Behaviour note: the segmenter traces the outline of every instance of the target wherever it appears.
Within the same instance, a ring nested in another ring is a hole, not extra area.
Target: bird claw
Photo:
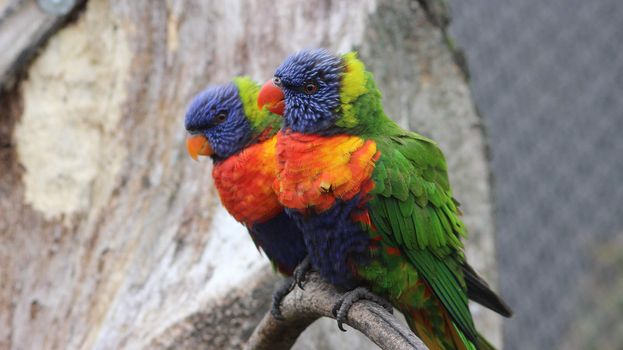
[[[347,331],[345,330],[347,329],[343,328],[343,322],[341,320],[337,320],[337,324],[340,331],[345,332]]]
[[[343,295],[334,305],[331,312],[333,316],[337,318],[338,312],[343,304],[345,295]]]
[[[311,261],[308,255],[295,269],[293,273],[294,282],[292,288],[296,285],[301,289],[304,290],[304,283],[306,280],[306,275],[312,268]]]
[[[294,282],[293,278],[289,277],[282,281],[278,287],[275,291],[272,296],[272,303],[270,312],[275,319],[281,321],[285,319],[281,311],[281,303],[285,296],[292,290],[294,286]]]
[[[353,304],[360,300],[367,300],[375,303],[383,307],[391,314],[393,314],[393,306],[385,299],[373,293],[365,287],[358,287],[344,294],[340,298],[334,305],[332,309],[332,314],[336,319],[339,329],[344,332],[347,331],[343,328],[343,324],[346,320],[349,311]]]
[[[295,269],[292,277],[285,278],[272,295],[272,303],[270,312],[275,319],[279,320],[283,320],[285,319],[281,311],[281,302],[297,285],[304,291],[303,285],[306,279],[306,275],[312,268],[309,256],[307,256]]]

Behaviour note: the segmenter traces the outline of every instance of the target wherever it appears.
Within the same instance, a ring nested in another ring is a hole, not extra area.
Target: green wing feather
[[[391,136],[384,135],[373,137],[381,154],[373,176],[376,186],[373,192],[374,196],[369,203],[371,219],[382,235],[396,242],[421,275],[427,282],[453,319],[458,327],[469,340],[476,341],[478,337],[469,308],[462,268],[464,260],[460,238],[465,235],[465,230],[452,197],[444,156],[434,142],[420,135],[400,129],[396,126]]]

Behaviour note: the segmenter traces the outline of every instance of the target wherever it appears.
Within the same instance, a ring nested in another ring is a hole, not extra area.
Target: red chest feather
[[[263,222],[276,216],[283,210],[273,189],[276,173],[276,157],[275,152],[276,136],[266,141],[254,145],[218,164],[213,169],[213,177],[222,202],[226,209],[239,221],[245,224],[250,225]]]
[[[348,135],[339,135],[327,137],[289,132],[280,132],[277,137],[278,179],[277,191],[281,202],[287,207],[303,211],[312,208],[317,212],[321,212],[329,208],[339,199],[347,201],[359,194],[363,198],[374,186],[371,178],[375,162],[381,155],[377,151],[375,142],[371,140],[364,140],[356,136]]]

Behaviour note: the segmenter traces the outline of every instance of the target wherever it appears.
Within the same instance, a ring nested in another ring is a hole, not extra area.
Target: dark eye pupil
[[[305,89],[304,87],[306,93],[311,94],[315,93],[317,90],[317,86],[313,83],[309,83],[305,85]]]
[[[273,84],[276,86],[280,87],[281,85],[281,79],[278,77],[274,77],[273,80]]]
[[[226,117],[226,114],[222,113],[221,113],[217,115],[216,119],[218,122],[222,122],[225,121]]]

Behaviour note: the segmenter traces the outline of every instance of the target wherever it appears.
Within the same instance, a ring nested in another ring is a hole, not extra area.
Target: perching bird
[[[278,135],[277,152],[279,167],[277,192],[280,201],[302,230],[312,265],[327,281],[350,291],[335,308],[340,327],[352,303],[359,299],[380,300],[371,291],[385,298],[404,313],[411,328],[432,349],[488,349],[493,347],[476,331],[468,305],[468,296],[502,315],[510,316],[511,311],[465,261],[461,239],[466,233],[450,188],[444,155],[433,141],[416,133],[404,130],[384,114],[380,95],[371,74],[353,52],[338,57],[323,49],[302,51],[287,58],[277,69],[273,79],[264,85],[258,97],[258,103],[284,115],[284,126]]]
[[[295,268],[307,255],[302,235],[297,226],[285,213],[272,188],[276,174],[276,161],[275,156],[276,134],[281,126],[282,118],[265,109],[258,110],[256,103],[258,93],[260,89],[259,85],[249,78],[241,77],[228,84],[211,87],[197,95],[190,105],[185,117],[185,126],[190,135],[187,140],[187,149],[191,157],[196,160],[198,155],[211,156],[214,163],[212,173],[216,187],[223,205],[235,219],[245,225],[257,247],[262,249],[275,267],[284,275],[292,275]],[[286,293],[290,284],[288,281],[275,296],[272,312],[279,318],[279,301]]]

